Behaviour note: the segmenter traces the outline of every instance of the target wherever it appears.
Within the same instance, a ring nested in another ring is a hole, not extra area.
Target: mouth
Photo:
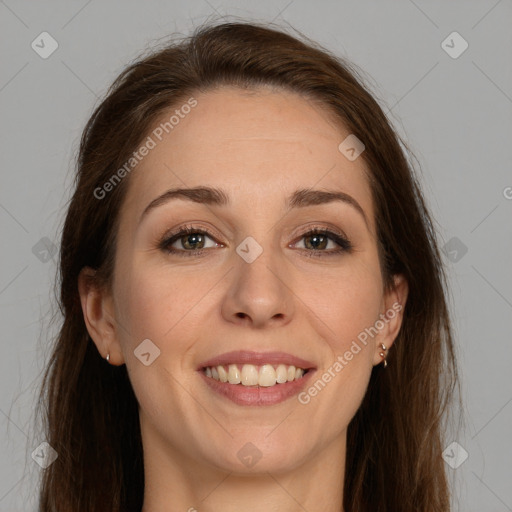
[[[270,405],[279,403],[300,392],[317,368],[312,363],[303,359],[284,353],[260,353],[245,351],[239,351],[224,354],[201,364],[197,369],[203,379],[210,389],[234,402],[239,405]]]

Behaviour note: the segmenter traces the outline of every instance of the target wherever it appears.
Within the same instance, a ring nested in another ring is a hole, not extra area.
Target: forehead
[[[350,162],[338,149],[339,144],[349,135],[348,131],[317,103],[285,90],[266,87],[248,90],[232,87],[222,87],[215,90],[194,94],[196,105],[192,108],[183,108],[188,98],[165,112],[147,135],[153,138],[154,146],[137,166],[131,177],[126,201],[132,211],[141,211],[147,203],[169,188],[177,186],[194,186],[209,185],[223,188],[232,196],[233,205],[237,200],[257,204],[263,201],[274,201],[277,195],[287,196],[299,188],[324,188],[340,190],[356,197],[372,220],[372,207],[365,165],[362,157]],[[172,125],[168,122],[173,114]],[[159,139],[156,134],[162,132]]]

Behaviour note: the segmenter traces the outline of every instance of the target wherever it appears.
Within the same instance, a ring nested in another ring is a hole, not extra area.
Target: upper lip
[[[314,363],[288,353],[280,352],[260,352],[241,350],[243,351],[234,351],[222,354],[206,361],[200,364],[198,370],[208,367],[221,366],[232,364],[251,364],[255,365],[268,364],[277,364],[292,365],[304,369],[311,369],[315,368]]]

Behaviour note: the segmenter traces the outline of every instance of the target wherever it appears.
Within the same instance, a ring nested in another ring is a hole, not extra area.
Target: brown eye
[[[163,250],[169,253],[174,253],[182,255],[194,254],[208,248],[220,246],[212,237],[208,232],[196,228],[190,227],[181,230],[167,237],[161,242],[160,247]],[[209,239],[211,245],[207,245]]]
[[[318,234],[314,234],[303,237],[306,241],[309,240],[309,243],[306,242],[305,245],[307,249],[314,249],[312,250],[324,249],[327,247],[329,240],[328,236]]]
[[[303,234],[300,240],[304,240],[304,247],[297,247],[300,249],[308,250],[310,254],[317,256],[327,255],[325,256],[338,254],[344,252],[349,252],[352,248],[352,246],[348,239],[341,235],[330,231],[315,229]]]
[[[180,237],[178,240],[181,244],[184,249],[196,250],[204,248],[205,242],[205,236],[200,233],[191,233],[193,234],[188,234]]]

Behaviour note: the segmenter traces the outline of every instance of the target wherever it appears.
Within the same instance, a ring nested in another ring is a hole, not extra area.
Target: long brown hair
[[[144,488],[144,472],[137,402],[124,365],[117,367],[106,364],[89,336],[82,315],[77,283],[80,270],[87,266],[98,270],[97,275],[107,286],[112,275],[119,210],[131,178],[127,176],[100,200],[95,194],[130,157],[162,113],[195,93],[225,84],[248,88],[263,84],[282,87],[320,102],[349,131],[367,146],[362,156],[369,169],[383,275],[389,288],[394,274],[403,274],[410,284],[402,327],[388,356],[388,367],[374,366],[366,396],[348,428],[346,470],[343,484],[345,512],[447,512],[450,508],[449,484],[442,457],[443,443],[443,423],[459,382],[448,309],[446,281],[433,226],[413,169],[400,145],[407,149],[366,87],[357,68],[303,37],[294,37],[270,25],[239,22],[203,25],[190,37],[174,41],[141,57],[122,72],[88,121],[81,138],[75,186],[63,228],[60,252],[60,309],[64,318],[43,380],[40,396],[46,440],[58,452],[58,459],[42,473],[40,492],[40,512],[141,511]]]

